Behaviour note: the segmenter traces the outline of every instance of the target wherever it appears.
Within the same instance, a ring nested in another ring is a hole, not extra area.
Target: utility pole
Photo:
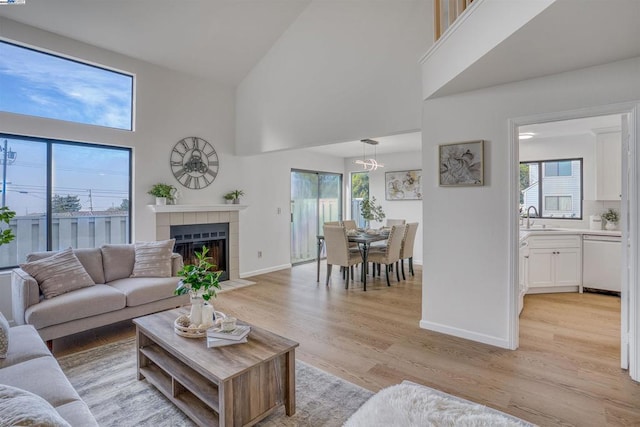
[[[93,212],[93,208],[92,197],[92,191],[91,189],[87,190],[89,191],[89,196],[90,212],[94,213]]]

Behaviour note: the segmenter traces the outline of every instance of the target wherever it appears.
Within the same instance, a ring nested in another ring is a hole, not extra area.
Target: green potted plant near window
[[[606,212],[601,215],[602,219],[606,220],[605,229],[608,230],[616,230],[617,228],[618,223],[619,219],[619,215],[617,211],[613,208],[609,208]]]
[[[156,205],[166,205],[168,201],[173,201],[174,196],[176,189],[173,185],[161,183],[156,183],[152,187],[147,193],[156,197]]]
[[[9,225],[10,221],[16,214],[14,211],[10,210],[7,206],[2,206],[4,207],[0,207],[0,222],[3,222]],[[10,228],[6,228],[0,232],[0,246],[9,243],[15,239],[15,236]]]
[[[366,220],[366,228],[369,228],[369,223],[374,220],[380,222],[385,219],[386,216],[381,206],[376,203],[376,197],[366,197],[360,202],[361,206],[361,213],[362,217]]]
[[[216,289],[221,289],[219,282],[219,278],[223,271],[214,271],[217,267],[211,262],[211,257],[207,256],[209,249],[203,245],[201,252],[194,251],[197,263],[184,265],[182,269],[177,272],[177,275],[182,278],[174,292],[175,295],[182,295],[189,294],[191,299],[191,312],[189,316],[190,324],[199,325],[206,322],[202,315],[203,311],[204,302],[210,302],[211,298],[216,297]],[[211,315],[213,315],[213,309],[211,309]],[[206,319],[208,322],[212,319]],[[205,314],[208,311],[204,310]]]

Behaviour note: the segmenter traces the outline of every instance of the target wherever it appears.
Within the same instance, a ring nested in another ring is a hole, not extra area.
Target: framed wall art
[[[422,200],[422,185],[421,181],[422,175],[422,170],[404,170],[406,171],[385,172],[385,199],[390,201],[403,200]]]
[[[481,140],[439,145],[439,186],[480,186],[484,185],[484,141]]]

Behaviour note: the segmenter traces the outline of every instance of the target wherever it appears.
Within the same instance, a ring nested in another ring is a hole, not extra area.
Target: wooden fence
[[[118,212],[99,214],[90,214],[83,212],[66,214],[54,214],[52,221],[52,249],[57,250],[69,247],[78,248],[84,248],[99,247],[104,244],[128,243],[129,225],[129,215],[125,212]],[[28,253],[46,250],[46,216],[29,215],[13,218],[9,225],[16,237],[11,243],[0,246],[0,267],[11,267],[25,261]]]

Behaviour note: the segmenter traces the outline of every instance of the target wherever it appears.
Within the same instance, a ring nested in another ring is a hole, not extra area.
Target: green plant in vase
[[[619,219],[619,214],[615,209],[611,208],[610,208],[600,216],[606,221],[605,228],[608,230],[616,230]]]
[[[369,198],[367,197],[360,202],[361,206],[361,213],[362,217],[366,220],[368,229],[369,222],[374,220],[380,222],[385,219],[386,216],[381,206],[376,203],[376,198],[374,197]]]
[[[216,266],[210,262],[211,258],[207,256],[209,249],[203,245],[201,252],[195,251],[196,263],[184,265],[177,275],[182,278],[174,292],[175,295],[182,295],[189,294],[191,299],[191,312],[189,316],[190,324],[198,326],[203,324],[208,325],[212,320],[214,311],[212,306],[208,306],[209,312],[204,309],[204,301],[210,302],[211,298],[216,297],[216,289],[221,289],[219,282],[219,278],[223,271],[215,271]]]
[[[173,185],[161,183],[156,183],[152,187],[147,193],[156,197],[156,205],[164,205],[168,201],[173,201],[174,195],[177,190]]]

